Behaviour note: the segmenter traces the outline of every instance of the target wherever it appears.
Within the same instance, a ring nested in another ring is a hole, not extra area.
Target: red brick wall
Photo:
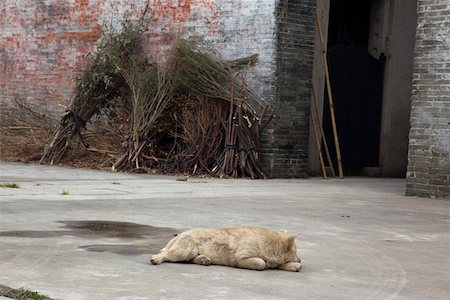
[[[150,0],[150,34],[148,38],[148,48],[156,59],[162,58],[176,36],[194,33],[206,36],[227,59],[235,59],[255,54],[259,54],[259,61],[248,73],[249,83],[259,94],[272,103],[276,115],[262,137],[261,156],[271,176],[288,177],[305,176],[307,163],[309,98],[312,73],[314,20],[316,0]],[[61,111],[69,103],[75,76],[80,70],[83,56],[94,49],[104,27],[118,25],[123,17],[136,18],[145,7],[146,0],[0,0],[0,107],[16,96],[35,104],[39,104],[50,111]]]
[[[16,97],[22,98],[45,107],[50,111],[61,110],[69,102],[74,83],[73,79],[82,66],[83,56],[95,49],[96,43],[101,36],[102,26],[117,26],[123,16],[134,18],[144,10],[146,1],[141,0],[0,0],[0,91],[0,103],[4,103]],[[260,78],[261,85],[260,89],[263,93],[270,94],[273,77],[275,14],[274,0],[237,1],[191,0],[152,0],[149,9],[152,34],[148,37],[150,49],[156,57],[162,56],[178,33],[185,36],[188,32],[197,32],[206,36],[217,44],[218,48],[231,57],[242,56],[259,53],[261,60],[253,75]]]
[[[64,1],[55,1],[55,5],[45,5],[45,1],[13,1],[7,0],[2,5],[0,11],[0,26],[2,30],[0,42],[0,94],[2,101],[15,97],[21,97],[52,106],[58,103],[67,103],[73,83],[73,75],[84,54],[94,49],[94,44],[100,36],[101,28],[97,21],[101,10],[100,3],[88,6],[86,1],[74,1],[73,5],[60,4]]]

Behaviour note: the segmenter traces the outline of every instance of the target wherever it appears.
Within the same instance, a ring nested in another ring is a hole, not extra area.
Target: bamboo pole
[[[320,119],[317,106],[317,100],[315,92],[315,87],[313,82],[312,84],[312,97],[313,103],[312,107],[313,107],[316,119],[318,122],[320,130],[321,137],[324,145],[327,158],[328,161],[331,169],[332,177],[335,177],[336,175],[335,171],[329,150],[328,144],[326,138],[323,128],[320,124]]]
[[[334,105],[332,96],[328,65],[327,58],[326,50],[324,49],[324,45],[323,38],[318,15],[316,13],[316,23],[319,34],[320,45],[322,54],[326,81],[327,90],[329,102],[331,119],[332,125],[335,144],[337,158],[338,164],[339,178],[343,178],[343,172],[341,156],[340,149],[339,141],[337,133],[336,123],[334,109]]]
[[[320,162],[323,176],[324,179],[328,179],[327,175],[323,158],[321,146],[321,142],[319,138],[319,134],[317,128],[317,123],[316,116],[314,115],[312,106],[311,105],[310,115],[311,115],[314,133],[317,146],[318,149]]]

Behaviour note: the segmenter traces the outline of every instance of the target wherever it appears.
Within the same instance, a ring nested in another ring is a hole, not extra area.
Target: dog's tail
[[[173,244],[174,244],[178,237],[178,234],[174,234],[174,238],[171,239],[165,247],[160,250],[160,252],[164,252],[169,250]]]

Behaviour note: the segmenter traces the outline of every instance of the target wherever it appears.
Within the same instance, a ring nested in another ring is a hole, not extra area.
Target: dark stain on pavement
[[[110,252],[123,255],[130,255],[153,254],[158,252],[179,231],[173,228],[157,227],[127,222],[90,220],[88,221],[57,221],[66,225],[60,227],[69,230],[37,231],[30,230],[14,231],[0,231],[0,236],[7,237],[30,238],[48,238],[66,236],[73,236],[96,239],[105,238],[132,239],[141,239],[146,240],[139,243],[125,244],[97,244],[80,246],[79,248],[84,250],[98,252]]]
[[[125,222],[103,221],[60,221],[66,225],[61,228],[66,228],[71,229],[75,234],[73,235],[88,237],[92,236],[96,237],[97,236],[111,238],[123,238],[142,239],[148,237],[164,237],[173,236],[176,232],[176,230],[172,228],[157,227],[133,223]]]
[[[90,245],[80,246],[79,248],[87,251],[96,252],[111,252],[116,254],[125,255],[132,255],[155,254],[159,252],[162,247],[167,243],[159,241],[154,241],[156,242],[137,244],[106,244]]]

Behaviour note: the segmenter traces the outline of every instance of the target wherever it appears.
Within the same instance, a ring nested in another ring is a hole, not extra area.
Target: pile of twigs
[[[148,59],[143,50],[142,27],[127,23],[121,32],[108,35],[100,45],[96,53],[89,56],[86,68],[77,82],[74,97],[48,149],[42,157],[41,162],[56,163],[67,158],[68,149],[80,146],[102,155],[110,163],[113,170],[136,170],[157,169],[165,173],[207,174],[223,177],[241,177],[262,178],[266,176],[262,169],[257,150],[263,115],[268,111],[268,105],[247,86],[247,72],[249,67],[256,62],[257,56],[227,62],[207,43],[201,39],[189,40],[179,40],[163,66]],[[86,137],[87,133],[92,134],[93,117],[97,117],[97,124],[104,124],[99,130],[109,132],[109,136],[122,137],[120,149],[101,149],[90,146]]]
[[[268,108],[268,104],[249,88],[246,83],[248,67],[256,62],[258,56],[254,55],[248,58],[229,62],[222,59],[216,50],[203,41],[197,39],[196,41],[188,40],[179,40],[176,46],[173,60],[176,64],[177,76],[179,83],[180,90],[186,93],[196,95],[191,111],[193,115],[186,120],[185,114],[182,118],[182,138],[187,146],[176,156],[168,160],[170,168],[165,169],[169,171],[194,172],[198,171],[216,175],[220,177],[241,177],[262,178],[267,177],[262,169],[257,150],[262,119]],[[235,70],[242,65],[246,66],[242,72]]]
[[[180,97],[178,100],[180,107],[177,113],[179,122],[174,133],[174,147],[169,156],[164,168],[165,172],[170,173],[184,173],[199,174],[206,173],[213,174],[213,168],[219,164],[221,152],[223,152],[224,136],[224,131],[222,121],[226,114],[227,106],[222,102],[211,101],[205,97],[194,98],[184,97]]]
[[[225,150],[220,160],[224,163],[220,166],[216,169],[213,172],[221,177],[225,176],[238,177],[265,178],[266,176],[261,166],[257,149],[260,133],[261,123],[262,117],[258,118],[246,111],[240,106],[230,108],[229,117],[227,121]]]
[[[81,75],[76,79],[75,94],[67,109],[66,113],[59,123],[61,124],[54,137],[41,159],[40,162],[58,163],[63,157],[67,150],[78,141],[82,143],[86,148],[90,146],[83,140],[82,132],[86,127],[91,118],[102,113],[118,103],[128,101],[129,91],[126,87],[126,82],[120,71],[127,68],[130,61],[141,52],[142,34],[144,30],[141,24],[137,25],[130,23],[124,23],[123,28],[120,32],[113,32],[105,36],[101,43],[98,47],[96,52],[88,54],[86,60],[86,66]]]
[[[261,167],[257,150],[257,144],[259,137],[260,120],[240,106],[234,105],[221,100],[210,99],[204,96],[196,99],[186,99],[180,117],[179,133],[174,136],[182,140],[178,143],[179,151],[174,151],[174,155],[169,157],[163,170],[169,173],[211,174],[220,177],[239,177],[266,178],[265,173]]]
[[[128,163],[134,164],[135,168],[139,169],[140,165],[139,160],[146,146],[154,140],[154,134],[157,133],[157,123],[164,114],[172,99],[175,91],[175,84],[171,76],[167,70],[162,70],[155,65],[146,68],[137,61],[132,64],[130,69],[123,69],[122,74],[131,92],[130,129],[129,127],[130,138],[127,142],[127,146],[124,153],[115,163],[112,167],[113,170],[119,169]]]
[[[0,108],[1,113],[0,122],[0,159],[20,161],[31,161],[38,160],[42,155],[42,144],[46,143],[51,136],[55,124],[57,124],[57,119],[46,113],[42,108],[30,105],[26,100],[16,98],[9,101]]]
[[[249,110],[256,114],[258,110],[265,106],[266,102],[250,89],[246,84],[248,67],[256,62],[257,56],[254,55],[244,59],[226,62],[212,46],[202,39],[196,38],[188,40],[179,39],[175,49],[173,59],[176,67],[180,88],[189,93],[195,93],[213,99],[217,99],[231,102],[236,105],[242,105],[245,110]],[[247,66],[242,73],[237,70],[242,65]]]

